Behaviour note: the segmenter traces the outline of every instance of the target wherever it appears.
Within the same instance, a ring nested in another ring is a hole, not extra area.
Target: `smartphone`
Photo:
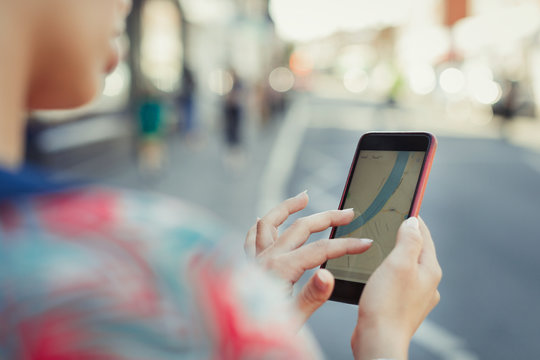
[[[329,260],[321,266],[331,272],[336,279],[334,289],[330,299],[336,301],[353,304],[358,304],[362,291],[370,276],[392,250],[395,244],[398,229],[403,221],[409,217],[418,215],[437,145],[437,141],[433,134],[422,132],[371,132],[362,136],[359,141],[340,203],[339,209],[353,208],[355,213],[354,219],[350,224],[333,228],[329,238],[351,237],[372,239],[373,243],[369,250],[362,254],[345,256]]]

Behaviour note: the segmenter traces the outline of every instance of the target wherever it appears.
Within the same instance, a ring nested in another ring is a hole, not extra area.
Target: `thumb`
[[[328,300],[332,292],[334,285],[334,277],[327,269],[319,269],[304,286],[297,296],[297,304],[300,314],[301,326],[305,323],[310,316],[323,304]]]
[[[424,242],[419,226],[419,220],[415,217],[410,217],[402,223],[398,231],[395,249],[396,254],[402,259],[411,259],[418,260],[423,248]]]

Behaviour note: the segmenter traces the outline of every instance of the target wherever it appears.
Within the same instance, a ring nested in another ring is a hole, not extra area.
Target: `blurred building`
[[[60,156],[60,164],[79,161],[72,149],[78,149],[83,154],[107,149],[106,143],[121,152],[131,152],[147,127],[139,109],[148,102],[160,107],[158,124],[151,136],[165,136],[183,129],[195,129],[204,134],[219,130],[223,101],[234,86],[233,72],[243,84],[243,111],[248,127],[254,128],[282,109],[291,91],[308,92],[316,96],[345,99],[374,104],[414,107],[434,107],[444,116],[460,118],[464,126],[478,126],[491,122],[495,115],[525,116],[535,119],[540,98],[540,3],[534,0],[383,0],[376,2],[360,0],[135,0],[128,26],[128,35],[122,41],[123,63],[106,79],[103,94],[92,104],[76,111],[32,113],[29,156],[45,162],[64,152],[72,154],[71,159]],[[189,112],[181,110],[186,103],[192,104]]]
[[[336,1],[272,0],[269,6],[279,34],[294,44],[294,50],[291,56],[291,68],[297,77],[297,89],[315,92],[323,96],[348,98],[371,102],[396,102],[412,106],[424,106],[428,103],[437,103],[443,108],[450,106],[453,114],[467,118],[469,122],[490,122],[499,107],[504,106],[512,82],[517,85],[516,115],[534,117],[540,98],[538,84],[539,61],[538,57],[540,20],[540,4],[533,0],[512,1],[456,0],[413,0],[405,1],[387,0],[376,2],[345,0]]]
[[[249,120],[258,124],[264,116],[261,109],[260,89],[268,87],[268,76],[274,68],[283,63],[284,43],[276,36],[266,0],[134,0],[132,12],[128,20],[128,33],[121,41],[122,61],[119,67],[106,78],[103,92],[98,99],[84,108],[71,111],[37,112],[31,115],[31,124],[29,132],[29,159],[50,165],[67,166],[80,160],[79,153],[84,158],[112,145],[118,153],[134,152],[139,138],[155,138],[189,128],[205,133],[219,127],[221,103],[233,88],[233,71],[245,86],[245,111]],[[186,98],[192,108],[187,112],[181,108],[187,105]],[[159,111],[147,112],[150,104]],[[185,125],[187,116],[191,116],[189,127]],[[144,117],[150,113],[154,114],[149,120]]]

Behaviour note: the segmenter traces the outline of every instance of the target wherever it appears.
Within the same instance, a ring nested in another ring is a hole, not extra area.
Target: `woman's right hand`
[[[379,358],[406,359],[411,338],[424,319],[440,300],[440,295],[437,288],[442,276],[442,272],[436,257],[435,247],[428,229],[423,221],[416,218],[410,218],[401,225],[397,235],[396,246],[370,278],[364,289],[359,305],[358,321],[351,340],[351,345],[355,359],[375,359]]]

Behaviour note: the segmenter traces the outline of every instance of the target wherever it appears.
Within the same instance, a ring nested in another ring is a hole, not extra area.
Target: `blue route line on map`
[[[381,190],[366,211],[347,225],[338,227],[335,234],[335,237],[340,237],[351,233],[362,226],[369,221],[380,212],[387,202],[397,189],[401,183],[401,179],[404,173],[406,165],[409,159],[410,152],[400,151],[398,154],[395,164],[386,182]]]

